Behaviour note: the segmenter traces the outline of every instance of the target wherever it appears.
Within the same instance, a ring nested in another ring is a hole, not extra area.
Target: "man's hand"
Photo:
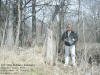
[[[67,39],[64,39],[64,42],[67,42]]]
[[[72,40],[75,41],[74,37]]]

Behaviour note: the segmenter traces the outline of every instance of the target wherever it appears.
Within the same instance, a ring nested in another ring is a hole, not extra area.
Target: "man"
[[[71,53],[72,63],[73,66],[76,66],[75,59],[75,45],[78,40],[77,32],[76,34],[74,31],[73,32],[71,26],[69,23],[67,26],[67,30],[63,33],[62,37],[62,41],[64,41],[65,47],[65,62],[64,66],[67,66],[69,62],[69,51]]]

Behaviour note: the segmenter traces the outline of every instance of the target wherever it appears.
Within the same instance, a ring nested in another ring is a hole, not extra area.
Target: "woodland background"
[[[0,63],[31,63],[35,64],[36,67],[32,67],[29,72],[25,73],[27,75],[67,75],[65,74],[71,75],[75,74],[76,75],[99,75],[100,73],[100,22],[100,1],[98,0],[0,0],[0,51],[0,57],[1,61]],[[67,24],[71,24],[74,31],[78,33],[79,39],[76,46],[76,51],[77,69],[73,69],[73,67],[70,67],[66,69],[63,65],[64,61],[64,49],[63,42],[60,40],[63,33],[66,29]]]

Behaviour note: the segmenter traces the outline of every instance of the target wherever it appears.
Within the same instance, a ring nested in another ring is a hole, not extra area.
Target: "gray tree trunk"
[[[54,34],[52,30],[48,29],[47,34],[46,48],[46,63],[50,65],[54,65],[55,64],[56,56],[56,42],[54,38]]]
[[[18,0],[15,1],[17,2],[14,2],[14,7],[13,5],[14,13],[14,19],[13,32],[14,38],[14,42],[16,42],[17,29],[18,23]]]
[[[21,23],[21,0],[18,0],[18,23],[17,32],[15,45],[18,46],[19,44],[20,31]]]
[[[32,39],[35,39],[36,35],[36,9],[35,8],[36,4],[36,0],[32,0]]]
[[[79,28],[80,16],[80,0],[78,0],[78,7],[79,5],[78,10],[78,35],[79,33]]]
[[[57,27],[56,29],[57,25],[57,21],[56,23],[55,20],[52,20],[56,17],[54,17],[56,13],[57,14],[56,12],[55,14],[55,10],[52,16],[50,22],[51,20],[50,26],[47,31],[47,32],[46,36],[47,34],[46,38],[46,42],[45,46],[46,44],[45,52],[46,50],[45,55],[45,62],[50,65],[55,65],[56,57],[56,52],[57,48],[56,50],[57,45],[56,40],[56,33]],[[53,17],[53,15],[54,15],[54,16]]]
[[[9,46],[13,46],[14,42],[13,37],[13,23],[14,19],[13,12],[13,0],[11,0],[10,4],[9,5],[10,10],[9,13],[9,22],[8,27],[7,40],[7,45]]]
[[[60,49],[61,44],[60,46],[61,40],[61,26],[63,26],[64,18],[64,11],[65,7],[64,9],[65,1],[66,0],[62,0],[61,5],[60,3],[61,8],[58,10],[60,11],[58,15],[59,17],[58,16],[59,20],[58,23],[58,28],[57,33],[58,31],[58,37],[57,35],[58,39],[57,38],[58,41],[57,46],[59,51]]]
[[[1,10],[1,0],[0,1],[0,12]]]
[[[2,47],[5,43],[6,32],[7,28],[8,20],[8,15],[7,15],[5,23],[5,26],[3,31],[3,35],[1,43],[1,45]]]
[[[1,0],[0,1],[0,23],[1,21]]]

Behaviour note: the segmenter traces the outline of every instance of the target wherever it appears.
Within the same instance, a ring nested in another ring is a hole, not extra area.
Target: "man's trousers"
[[[72,63],[74,65],[76,65],[75,60],[75,45],[70,46],[66,46],[65,44],[65,64],[68,65],[69,61],[69,53],[71,53]]]

